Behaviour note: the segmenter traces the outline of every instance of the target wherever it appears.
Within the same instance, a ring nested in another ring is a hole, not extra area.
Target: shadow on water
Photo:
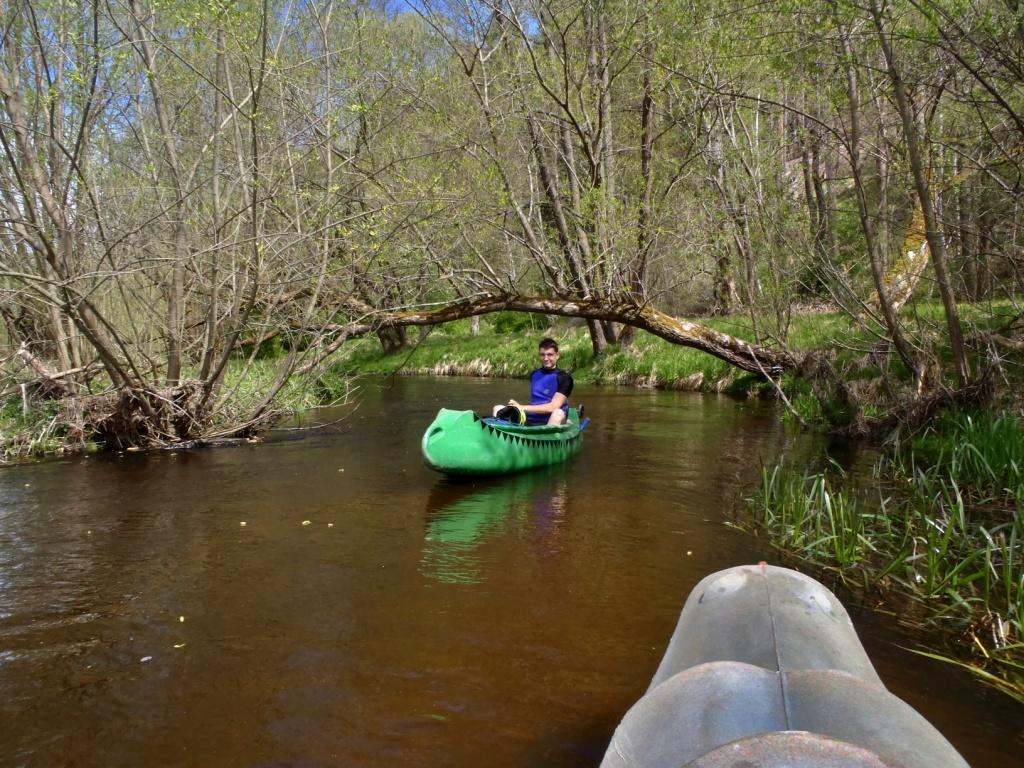
[[[556,536],[567,511],[567,484],[564,465],[506,477],[482,479],[470,482],[443,479],[431,490],[426,503],[424,544],[420,567],[422,575],[441,582],[471,584],[479,583],[485,578],[479,551],[489,542],[503,536],[519,538],[530,532],[540,541],[551,542]]]

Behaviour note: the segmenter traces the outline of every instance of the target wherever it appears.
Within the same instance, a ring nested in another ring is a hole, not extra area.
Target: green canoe
[[[581,422],[578,410],[570,407],[567,423],[563,425],[518,426],[506,421],[490,418],[484,419],[469,411],[440,410],[434,421],[427,429],[422,440],[422,454],[430,468],[449,475],[464,476],[506,474],[562,462],[576,454],[582,445],[582,432],[588,420]]]

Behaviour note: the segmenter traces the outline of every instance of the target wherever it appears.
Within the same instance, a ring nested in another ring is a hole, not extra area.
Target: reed
[[[838,487],[824,473],[800,474],[780,465],[771,470],[763,469],[760,488],[755,501],[762,527],[770,532],[778,545],[812,562],[847,569],[859,564],[875,547],[867,534],[867,520],[876,516],[868,513],[858,499]]]
[[[1024,507],[1019,507],[1012,521],[985,532],[986,545],[984,552],[984,586],[986,603],[1005,605],[1006,619],[1014,636],[1019,639],[1024,639]],[[997,630],[1004,640],[1010,633],[1000,626]]]
[[[901,450],[895,458],[895,466],[899,467],[908,456],[918,465],[935,469],[961,486],[970,489],[972,493],[1005,498],[1021,497],[1024,486],[1024,423],[1008,414],[975,413],[959,411],[945,414],[910,442],[909,451]]]
[[[1020,480],[1021,424],[1009,416],[955,414],[923,435],[895,447],[876,463],[871,478],[850,478],[833,465],[827,472],[799,472],[783,464],[762,470],[761,482],[748,504],[753,522],[777,548],[820,568],[835,572],[849,585],[859,584],[882,592],[890,603],[914,608],[929,624],[957,634],[965,654],[975,658],[958,662],[976,670],[980,678],[1019,698],[1024,697],[1024,497]]]
[[[26,408],[20,401],[11,400],[0,407],[0,463],[60,452],[71,448],[67,433],[67,425],[61,414],[59,401],[32,402]]]

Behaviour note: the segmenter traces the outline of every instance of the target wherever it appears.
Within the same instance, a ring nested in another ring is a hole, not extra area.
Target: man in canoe
[[[565,423],[568,415],[568,401],[573,389],[573,380],[570,374],[557,367],[560,354],[557,342],[551,338],[545,338],[540,341],[538,351],[541,366],[531,373],[531,397],[529,405],[524,405],[511,398],[506,405],[496,405],[493,412],[496,417],[501,410],[509,406],[515,406],[526,414],[527,423],[531,425],[543,424],[558,425]]]

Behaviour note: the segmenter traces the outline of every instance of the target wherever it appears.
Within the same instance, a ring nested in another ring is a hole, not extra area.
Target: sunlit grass
[[[771,470],[763,469],[761,484],[752,502],[760,525],[772,533],[774,541],[780,546],[806,560],[824,566],[841,568],[840,574],[863,561],[876,548],[868,535],[868,527],[877,513],[872,511],[855,496],[838,487],[824,473],[797,473],[780,464]]]
[[[411,341],[409,348],[390,355],[384,354],[376,340],[369,338],[359,341],[355,352],[334,367],[343,374],[390,375],[397,372],[422,373],[430,372],[513,377],[526,377],[536,366],[536,345],[543,335],[552,334],[560,344],[562,355],[559,365],[571,372],[578,383],[619,384],[712,391],[728,391],[738,394],[768,386],[757,377],[745,374],[727,363],[699,350],[673,344],[640,330],[629,347],[610,346],[600,357],[594,357],[588,332],[584,326],[561,323],[551,330],[531,327],[499,330],[485,319],[479,336],[470,335],[467,328],[460,327],[454,332],[434,331],[421,341]],[[808,346],[830,344],[837,335],[852,335],[850,319],[836,312],[793,316],[792,335]],[[745,337],[752,337],[750,319],[735,316],[706,318],[699,320],[717,330]]]
[[[966,654],[975,654],[965,665],[978,670],[983,680],[998,680],[997,687],[1019,698],[1024,694],[1024,486],[1021,482],[1022,423],[1008,415],[958,413],[947,416],[923,434],[894,448],[875,465],[873,488],[850,480],[834,466],[826,472],[799,472],[785,465],[763,470],[761,482],[749,505],[754,525],[765,533],[776,547],[818,567],[836,572],[844,582],[882,590],[893,603],[908,602],[935,624],[959,632]]]

